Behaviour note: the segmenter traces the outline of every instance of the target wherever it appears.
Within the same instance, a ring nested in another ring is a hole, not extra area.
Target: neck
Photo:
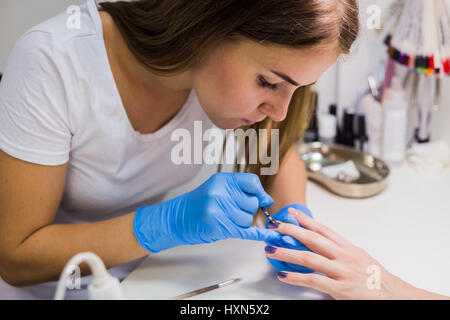
[[[192,70],[185,71],[179,74],[172,76],[159,76],[152,73],[142,64],[136,58],[129,49],[119,30],[110,15],[105,12],[100,12],[103,24],[105,42],[111,53],[112,58],[115,62],[116,66],[120,71],[132,84],[156,95],[165,95],[177,92],[182,92],[187,90],[193,88],[193,74]]]

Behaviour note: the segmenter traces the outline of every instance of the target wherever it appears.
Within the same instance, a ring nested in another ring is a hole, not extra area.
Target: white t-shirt
[[[0,149],[12,156],[30,162],[45,165],[59,165],[69,162],[63,197],[56,216],[55,223],[75,223],[90,222],[108,219],[131,212],[143,205],[150,205],[160,202],[168,191],[192,179],[201,170],[201,165],[175,165],[171,160],[171,150],[178,142],[170,140],[172,131],[182,127],[193,133],[194,121],[202,121],[203,128],[209,128],[214,126],[201,107],[193,89],[181,110],[162,128],[152,134],[141,134],[133,129],[121,101],[108,60],[102,33],[102,23],[94,0],[89,0],[81,6],[80,29],[69,29],[66,24],[71,13],[64,12],[27,31],[16,43],[10,55],[0,87]],[[52,299],[55,291],[56,281],[22,288],[11,287],[0,279],[0,298],[25,298]],[[139,259],[108,270],[122,281],[142,259]],[[68,290],[65,298],[87,298],[86,290]],[[82,278],[82,289],[91,281],[91,276]]]

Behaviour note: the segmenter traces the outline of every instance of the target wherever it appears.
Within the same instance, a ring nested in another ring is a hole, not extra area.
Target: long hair
[[[113,19],[130,50],[140,63],[153,73],[160,75],[171,75],[183,72],[196,64],[207,51],[210,45],[223,40],[245,37],[262,44],[276,44],[298,49],[315,47],[326,44],[333,44],[339,53],[348,54],[359,32],[358,7],[356,0],[190,0],[138,0],[129,2],[122,1],[100,3],[100,10],[108,12]],[[279,160],[280,166],[289,148],[305,133],[314,105],[311,98],[311,87],[307,86],[296,89],[291,99],[286,119],[280,123],[268,119],[250,126],[255,129],[279,129]],[[244,171],[258,174],[265,189],[269,189],[274,177],[273,175],[260,175],[261,164],[258,158],[258,163],[245,166]],[[271,151],[269,139],[267,149]]]

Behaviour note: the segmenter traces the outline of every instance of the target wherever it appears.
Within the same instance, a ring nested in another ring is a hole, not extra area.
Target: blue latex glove
[[[303,204],[299,203],[295,203],[284,207],[278,212],[271,216],[276,220],[283,222],[290,223],[295,225],[300,226],[294,217],[288,214],[288,208],[292,207],[303,212],[312,218],[313,218],[311,211]],[[271,246],[288,248],[289,249],[308,251],[312,251],[296,239],[290,236],[285,235],[280,238],[271,238],[266,240],[266,243]],[[278,271],[288,271],[306,273],[310,273],[315,272],[310,269],[303,266],[273,259],[267,258],[274,268]],[[268,227],[269,220],[267,218],[266,223],[266,227]]]
[[[251,227],[253,216],[258,210],[260,206],[269,206],[273,204],[272,198],[265,192],[257,175],[249,173],[216,173],[196,189],[178,197],[156,205],[142,207],[137,210],[134,219],[134,232],[138,241],[142,247],[153,253],[180,245],[188,245],[207,243],[230,238],[236,238],[261,241],[280,238],[282,236],[275,231],[262,228]]]

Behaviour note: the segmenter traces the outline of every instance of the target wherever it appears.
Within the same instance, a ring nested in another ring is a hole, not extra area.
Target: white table
[[[450,172],[435,176],[418,174],[414,169],[405,164],[400,167],[393,167],[387,188],[380,194],[371,198],[354,200],[336,196],[312,182],[307,183],[307,203],[318,221],[330,227],[354,244],[363,248],[392,273],[420,288],[450,296]],[[291,286],[276,279],[274,270],[265,258],[264,243],[239,240],[227,240],[209,244],[194,246],[180,246],[148,257],[121,284],[127,299],[169,299],[177,295],[233,278],[242,278],[242,282],[196,296],[189,299],[222,299],[229,300],[252,299],[330,299],[329,295],[307,288]]]

